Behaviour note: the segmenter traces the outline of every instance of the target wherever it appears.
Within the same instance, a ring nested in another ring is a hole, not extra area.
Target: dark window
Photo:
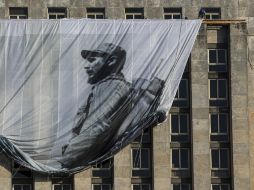
[[[12,19],[27,19],[28,17],[28,8],[26,7],[10,7],[9,10],[9,18]]]
[[[218,113],[216,114],[211,114],[211,133],[227,134],[228,132],[228,114],[224,113]]]
[[[128,19],[144,19],[144,9],[142,8],[125,8],[125,18]]]
[[[132,186],[132,190],[150,190],[150,184],[133,184]]]
[[[72,184],[53,184],[53,190],[72,190],[71,185]]]
[[[210,116],[210,122],[211,128],[210,126],[211,132],[211,141],[227,141],[229,140],[228,135],[228,114],[226,113],[211,113]]]
[[[178,113],[174,114],[171,114],[171,141],[188,141],[189,139],[189,121],[188,114],[184,113]]]
[[[48,10],[48,18],[51,19],[59,19],[66,18],[67,16],[67,12],[66,8],[60,7],[49,7]]]
[[[182,183],[184,184],[172,184],[172,190],[190,190],[190,184],[186,184]]]
[[[140,143],[150,143],[151,141],[151,137],[149,128],[145,130],[140,136],[136,138],[133,142]]]
[[[111,184],[94,184],[92,185],[93,189],[94,190],[111,190]]]
[[[101,169],[110,169],[112,166],[112,159],[107,159],[109,160],[106,160],[102,162],[95,165],[94,168]]]
[[[209,102],[210,106],[227,106],[227,79],[209,79],[210,93],[209,95],[210,100]]]
[[[209,65],[209,72],[226,72],[227,70],[227,53],[226,49],[208,49]]]
[[[132,148],[132,176],[146,177],[150,177],[151,173],[150,168],[150,149],[148,148]]]
[[[12,178],[32,178],[32,172],[31,170],[24,167],[14,162],[13,163],[12,174]]]
[[[230,190],[230,184],[212,184],[212,190]]]
[[[87,18],[94,19],[104,19],[105,17],[105,8],[87,8]]]
[[[177,90],[177,92],[173,102],[173,107],[188,107],[189,105],[189,101],[188,84],[188,79],[181,79],[179,86]]]
[[[182,8],[164,8],[164,19],[181,19],[182,17]]]
[[[211,20],[216,19],[220,19],[221,17],[221,9],[219,8],[201,8],[205,10],[205,19],[209,19]]]
[[[211,150],[212,162],[212,168],[215,169],[228,169],[229,165],[229,149],[213,149]]]
[[[132,151],[132,163],[133,169],[149,169],[150,159],[150,150],[147,148],[133,148]]]
[[[29,184],[14,184],[13,186],[13,190],[31,190],[32,189],[31,186],[33,185]]]
[[[94,166],[93,167],[92,173],[93,177],[109,178],[112,176],[112,172],[111,171],[113,163],[113,159],[111,159],[113,158],[109,159],[97,164]]]
[[[189,149],[184,148],[181,148],[177,149],[172,149],[172,168],[175,169],[188,169],[189,167]]]

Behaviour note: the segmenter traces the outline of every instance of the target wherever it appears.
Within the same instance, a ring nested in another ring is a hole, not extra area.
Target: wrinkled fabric
[[[0,147],[4,153],[17,162],[35,171],[51,173],[73,173],[89,167],[93,164],[111,157],[127,145],[140,134],[145,128],[154,126],[165,119],[165,115],[170,108],[201,24],[201,20],[101,20],[79,19],[65,19],[61,20],[0,20]],[[91,82],[88,77],[94,77],[93,73],[87,70],[84,61],[93,62],[88,56],[107,56],[107,67],[100,70],[101,79]],[[122,59],[123,67],[116,69],[110,64],[115,64],[111,59],[118,56],[115,47],[123,52],[122,56],[127,56]],[[113,49],[103,52],[103,46]],[[114,68],[114,72],[109,71]]]

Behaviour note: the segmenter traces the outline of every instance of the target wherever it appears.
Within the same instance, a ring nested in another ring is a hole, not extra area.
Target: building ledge
[[[244,19],[237,19],[223,20],[219,19],[221,20],[208,20],[204,19],[202,23],[204,24],[215,25],[228,25],[233,24],[246,23],[246,20]]]

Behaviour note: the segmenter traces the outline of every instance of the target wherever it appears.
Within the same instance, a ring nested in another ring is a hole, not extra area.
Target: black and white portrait
[[[103,155],[106,149],[110,148],[109,143],[112,147],[115,141],[124,132],[133,125],[138,125],[138,121],[144,119],[157,108],[154,102],[161,95],[164,83],[161,79],[156,78],[152,81],[140,78],[131,82],[127,82],[122,72],[126,59],[126,51],[120,46],[109,43],[103,43],[94,50],[81,50],[81,56],[85,59],[84,68],[88,76],[88,83],[92,85],[92,89],[84,103],[78,110],[72,130],[72,136],[69,142],[61,148],[63,156],[59,162],[65,167],[69,168],[82,164],[82,157],[86,157],[87,160],[91,161],[97,157]]]
[[[66,173],[71,174],[91,166],[113,156],[131,142],[147,128],[155,126],[166,118],[167,113],[171,106],[200,26],[202,21],[196,20],[120,20],[62,19],[58,20],[29,20],[10,21],[6,20],[0,21],[0,39],[3,43],[0,49],[0,80],[0,149],[17,163],[36,171],[48,173]]]

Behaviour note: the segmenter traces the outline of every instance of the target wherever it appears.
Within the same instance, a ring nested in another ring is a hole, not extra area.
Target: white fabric
[[[112,43],[125,49],[127,54],[125,63],[122,72],[126,81],[130,85],[137,79],[145,79],[149,82],[156,77],[165,82],[165,86],[157,110],[169,110],[173,100],[201,23],[201,20],[115,20],[65,19],[63,20],[0,20],[0,134],[12,143],[27,159],[33,169],[46,172],[67,171],[58,161],[62,155],[62,147],[70,140],[74,121],[80,107],[88,98],[93,86],[87,82],[88,76],[83,64],[84,60],[81,55],[81,50],[95,50],[100,44]],[[85,163],[92,162],[84,157]],[[84,167],[89,166],[84,163]]]

